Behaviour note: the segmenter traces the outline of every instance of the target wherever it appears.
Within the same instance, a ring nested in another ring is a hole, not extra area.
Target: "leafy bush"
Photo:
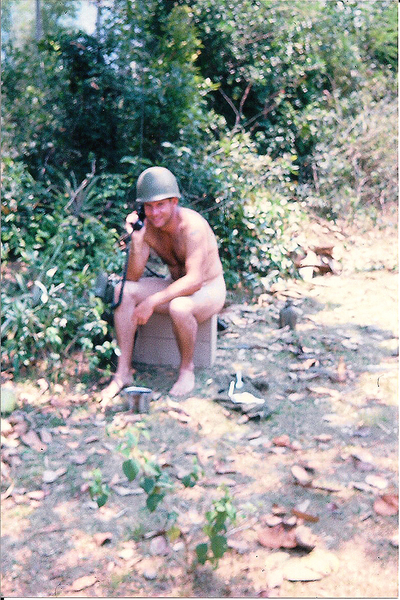
[[[80,349],[87,353],[93,366],[103,355],[112,353],[112,344],[104,340],[108,327],[101,317],[103,306],[101,301],[94,297],[91,287],[98,270],[106,268],[120,272],[122,268],[123,254],[116,249],[117,233],[97,218],[83,211],[85,203],[72,215],[71,197],[35,182],[19,164],[9,161],[5,176],[5,188],[2,225],[4,282],[2,288],[2,331],[5,366],[12,366],[16,369],[46,360],[49,368],[59,368],[63,358],[67,357],[72,349]],[[99,188],[96,195],[93,188],[91,201],[100,205],[103,189]]]
[[[227,285],[231,288],[239,286],[254,292],[261,291],[275,279],[284,274],[292,273],[292,264],[287,255],[295,248],[290,235],[291,225],[301,219],[300,205],[294,201],[296,186],[295,180],[297,169],[295,163],[297,156],[287,155],[275,160],[266,155],[262,156],[257,154],[255,143],[251,141],[249,134],[239,133],[210,143],[201,156],[194,153],[188,148],[170,144],[164,145],[165,164],[173,164],[185,196],[184,200],[207,218],[217,237]]]
[[[107,331],[106,323],[101,319],[102,308],[101,301],[95,298],[90,289],[93,276],[87,267],[78,272],[67,267],[63,272],[59,264],[50,261],[47,266],[52,265],[40,273],[40,259],[33,263],[3,285],[1,296],[3,308],[2,321],[2,330],[4,366],[12,366],[17,372],[22,365],[27,366],[45,360],[48,368],[61,369],[62,359],[68,357],[71,349],[80,349],[92,353],[96,340],[99,336],[103,339]]]
[[[322,126],[325,130],[324,141],[317,144],[314,161],[314,184],[299,190],[307,199],[309,205],[325,216],[336,218],[340,215],[350,215],[361,208],[367,209],[373,206],[379,208],[388,203],[397,202],[398,187],[397,140],[393,132],[397,131],[397,101],[377,79],[368,91],[364,90],[356,93],[351,98],[341,99],[336,96],[329,97],[328,109],[320,114]]]

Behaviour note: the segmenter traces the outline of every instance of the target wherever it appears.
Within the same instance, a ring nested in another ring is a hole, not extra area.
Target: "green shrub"
[[[33,180],[19,164],[9,161],[5,176],[5,194],[2,208],[5,215],[2,224],[4,281],[2,287],[2,331],[4,366],[17,369],[45,360],[52,369],[60,369],[62,361],[73,350],[83,350],[90,359],[93,367],[104,354],[110,354],[112,347],[104,339],[107,332],[107,324],[102,320],[103,304],[92,292],[93,282],[99,269],[121,272],[124,254],[116,248],[117,233],[99,219],[84,211],[85,202],[75,214],[71,214],[71,195],[67,196],[52,188],[46,188]],[[92,188],[92,202],[102,206],[101,188],[96,194]]]
[[[326,112],[321,113],[321,125],[325,131],[324,140],[317,144],[314,160],[314,183],[298,191],[305,197],[309,206],[328,218],[349,215],[360,209],[378,208],[397,201],[398,187],[397,145],[397,101],[378,77],[371,85],[370,89],[357,92],[347,99],[341,99],[336,96],[331,97]]]
[[[248,134],[238,133],[211,143],[200,157],[185,146],[164,145],[165,161],[177,175],[184,193],[183,202],[196,209],[206,217],[217,236],[226,281],[229,288],[244,287],[250,292],[260,292],[281,275],[292,274],[292,263],[288,258],[289,253],[296,248],[291,238],[291,226],[301,219],[300,205],[294,201],[296,186],[296,156],[288,155],[274,160],[267,156],[257,155],[256,146]]]

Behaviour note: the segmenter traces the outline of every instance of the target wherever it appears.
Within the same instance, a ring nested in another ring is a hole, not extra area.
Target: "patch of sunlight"
[[[371,597],[378,598],[383,597],[387,598],[398,597],[398,574],[396,560],[379,560],[370,555],[364,539],[355,537],[349,541],[342,544],[334,553],[338,561],[338,569],[318,582],[301,582],[293,583],[285,582],[281,588],[280,593],[282,597],[321,597],[344,598],[353,597],[356,589],[357,597],[364,598]]]
[[[69,525],[74,523],[78,509],[78,502],[71,500],[69,501],[61,502],[56,505],[53,509],[54,512],[59,515],[64,525]]]
[[[20,537],[30,526],[30,521],[26,518],[33,513],[34,509],[33,507],[24,505],[19,505],[8,510],[6,515],[4,510],[1,522],[1,531],[2,537],[7,536],[14,538]]]
[[[214,439],[218,439],[222,436],[228,433],[232,433],[242,431],[241,426],[234,421],[229,419],[225,416],[223,407],[208,399],[197,397],[191,397],[180,403],[181,405],[188,413],[193,420],[197,421],[201,428],[199,432],[201,436],[206,436],[209,440]]]
[[[393,353],[397,351],[399,347],[399,342],[397,337],[391,337],[393,338],[386,339],[380,342],[379,346],[383,349],[384,349]]]
[[[382,370],[381,372],[372,373],[366,372],[360,375],[358,383],[358,395],[363,397],[364,401],[374,400],[383,404],[391,406],[396,406],[398,402],[398,375],[397,370],[387,371]]]

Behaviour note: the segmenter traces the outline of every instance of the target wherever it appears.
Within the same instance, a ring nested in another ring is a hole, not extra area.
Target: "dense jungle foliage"
[[[3,340],[5,366],[18,370],[38,362],[56,371],[66,356],[77,349],[86,352],[93,368],[114,351],[102,313],[103,305],[92,292],[94,277],[100,268],[119,273],[125,256],[118,244],[126,215],[133,207],[136,177],[145,167],[159,163],[176,173],[183,195],[183,202],[205,215],[217,234],[228,286],[261,293],[278,277],[293,274],[290,252],[296,249],[292,230],[310,208],[331,219],[361,210],[376,210],[397,199],[397,3],[393,0],[292,0],[244,0],[238,3],[230,0],[92,0],[97,15],[94,31],[87,34],[77,16],[85,2],[70,0],[2,1],[3,118],[2,176]]]

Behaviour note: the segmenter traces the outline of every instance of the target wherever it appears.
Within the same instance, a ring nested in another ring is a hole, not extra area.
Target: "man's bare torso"
[[[157,230],[149,225],[146,230],[145,241],[156,253],[167,266],[174,281],[186,275],[186,260],[188,256],[188,252],[187,248],[191,235],[197,235],[200,231],[201,237],[201,243],[204,244],[205,251],[202,271],[204,284],[223,274],[222,267],[218,252],[217,242],[215,236],[206,220],[198,213],[190,209],[183,207],[179,207],[177,225],[173,232],[165,232]]]

